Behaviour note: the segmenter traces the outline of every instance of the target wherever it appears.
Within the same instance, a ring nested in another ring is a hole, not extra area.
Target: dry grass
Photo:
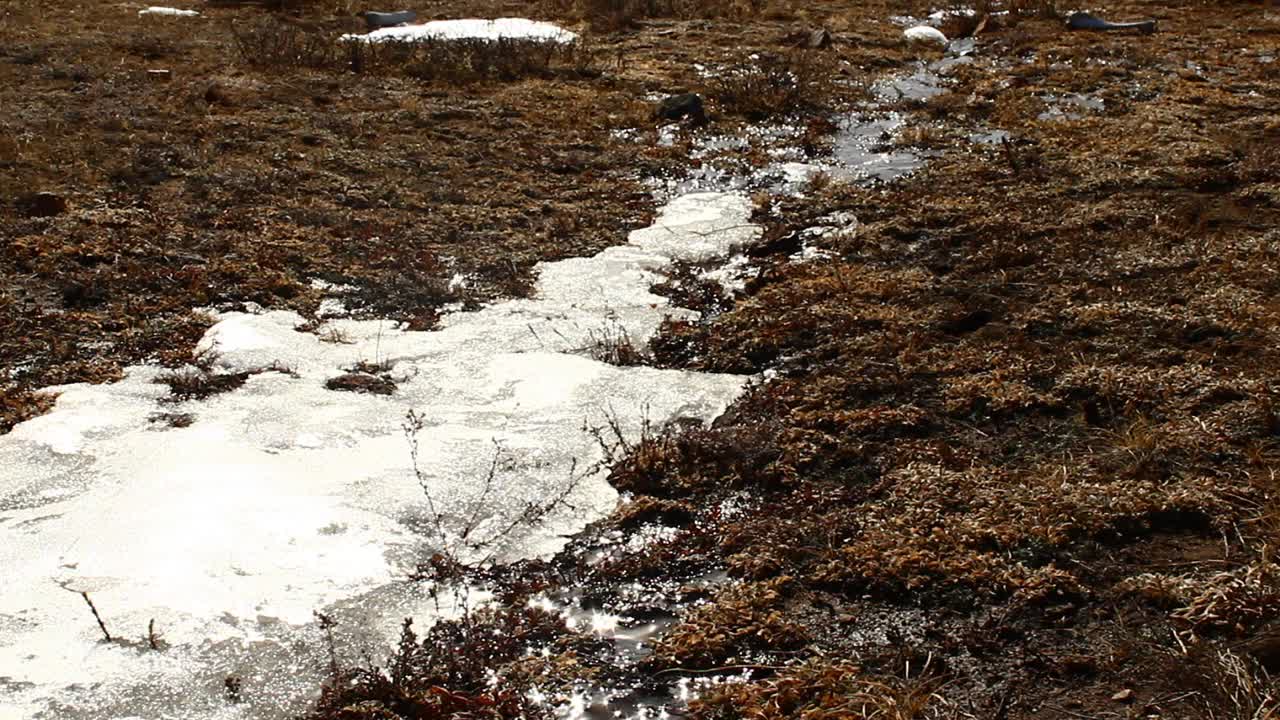
[[[834,86],[837,76],[831,54],[818,50],[798,50],[782,55],[765,55],[722,68],[710,81],[709,95],[715,99],[717,108],[722,112],[755,121],[782,116],[797,116],[829,109],[830,100],[837,92]]]
[[[682,622],[665,634],[655,646],[650,664],[666,671],[678,669],[700,671],[730,665],[758,662],[759,656],[769,657],[770,653],[790,651],[802,646],[808,638],[804,628],[786,618],[781,609],[789,590],[795,589],[790,578],[780,577],[764,582],[748,584],[723,590],[708,602],[689,613]]]
[[[812,661],[782,670],[776,677],[750,683],[721,685],[691,704],[690,717],[700,720],[731,720],[747,717],[765,720],[923,720],[927,718],[958,717],[936,691],[940,683],[931,678],[899,680],[867,677],[857,665],[824,659]]]
[[[310,717],[314,719],[377,720],[436,718],[481,718],[488,720],[536,719],[549,716],[548,709],[532,701],[528,693],[532,687],[526,675],[513,672],[495,677],[490,673],[524,657],[530,648],[547,646],[569,633],[560,617],[534,608],[515,610],[480,609],[462,619],[437,622],[420,638],[413,629],[411,620],[405,621],[396,653],[385,668],[375,666],[335,670]]]
[[[543,0],[543,9],[553,15],[587,22],[594,31],[601,32],[617,31],[636,27],[640,20],[656,18],[695,19],[743,19],[756,15],[767,7],[765,0]]]

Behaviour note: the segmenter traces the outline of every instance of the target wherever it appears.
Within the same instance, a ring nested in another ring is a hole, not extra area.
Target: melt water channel
[[[615,509],[620,496],[606,481],[600,445],[584,428],[614,423],[633,440],[645,423],[710,422],[741,394],[749,377],[605,364],[586,351],[604,331],[645,345],[665,317],[697,317],[649,291],[663,267],[678,261],[734,267],[733,254],[759,236],[745,191],[752,186],[793,193],[811,172],[886,181],[920,166],[920,156],[880,146],[903,120],[869,106],[837,135],[832,156],[817,164],[781,156],[773,167],[744,178],[698,174],[657,189],[667,200],[653,224],[595,256],[540,264],[534,295],[446,315],[434,331],[409,332],[383,321],[334,318],[317,331],[303,331],[304,318],[287,311],[221,312],[198,346],[216,373],[250,373],[242,387],[203,399],[173,402],[158,366],[133,366],[115,384],[58,386],[55,407],[0,439],[0,719],[282,719],[306,712],[328,671],[329,658],[316,612],[337,620],[341,645],[362,648],[379,663],[387,657],[406,616],[423,629],[444,613],[421,585],[405,578],[434,549],[424,483],[439,512],[477,525],[476,535],[503,536],[502,560],[549,555],[563,546],[567,537]],[[336,392],[325,383],[360,362],[377,362],[397,384],[391,395]],[[936,62],[876,89],[882,100],[939,92]],[[526,508],[566,489],[572,483],[567,503],[533,526],[502,534]],[[410,410],[420,418],[416,472],[403,427]],[[86,601],[86,593],[114,640],[107,642]],[[625,639],[629,629],[609,626],[599,631]],[[561,714],[579,716],[581,704],[567,703]],[[493,488],[483,489],[496,458]],[[228,677],[238,678],[230,703]]]

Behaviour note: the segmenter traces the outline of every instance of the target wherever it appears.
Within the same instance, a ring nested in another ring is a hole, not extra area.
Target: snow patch
[[[193,17],[201,15],[197,11],[158,6],[151,6],[138,11],[138,15],[155,15],[185,17]]]
[[[426,40],[523,40],[560,43],[568,43],[577,39],[577,35],[554,24],[519,18],[499,18],[494,20],[472,19],[441,20],[414,25],[406,25],[384,28],[365,34],[348,34],[340,37],[343,41],[384,42],[412,42]]]

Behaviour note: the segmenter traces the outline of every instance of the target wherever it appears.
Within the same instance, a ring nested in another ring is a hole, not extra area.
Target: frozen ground
[[[334,320],[315,334],[296,331],[303,319],[288,312],[224,314],[201,343],[217,353],[218,373],[274,368],[251,376],[241,388],[203,400],[169,404],[156,367],[133,367],[118,384],[66,386],[51,413],[22,424],[0,439],[0,622],[0,718],[268,718],[289,716],[306,702],[326,661],[312,611],[336,616],[340,628],[381,627],[393,633],[401,617],[433,612],[420,593],[400,580],[433,545],[422,491],[412,470],[401,426],[409,409],[424,416],[420,470],[438,504],[455,520],[475,513],[483,477],[498,453],[497,489],[481,509],[481,535],[495,533],[526,505],[562,489],[575,465],[581,478],[567,512],[504,546],[507,557],[541,555],[559,548],[563,537],[611,510],[617,498],[600,473],[587,471],[601,454],[583,427],[603,424],[610,413],[633,435],[646,417],[657,424],[676,418],[713,419],[739,394],[745,377],[603,365],[587,349],[605,327],[643,344],[666,314],[683,314],[649,291],[653,270],[675,259],[696,261],[725,255],[759,231],[748,224],[749,202],[737,195],[707,193],[677,197],[652,225],[596,256],[542,265],[536,296],[447,317],[438,332],[404,332],[377,321]],[[324,382],[360,361],[384,363],[399,385],[391,397],[326,390]],[[117,642],[105,643],[80,592],[88,592]],[[381,658],[384,636],[345,637]],[[142,640],[152,619],[167,648],[155,652]],[[154,421],[163,413],[193,415],[187,428]],[[227,693],[227,676],[242,678],[240,691]]]

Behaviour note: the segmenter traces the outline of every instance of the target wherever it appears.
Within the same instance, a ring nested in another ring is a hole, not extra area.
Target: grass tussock
[[[722,112],[754,121],[813,113],[829,108],[832,98],[837,95],[837,74],[831,54],[818,50],[797,50],[782,54],[767,55],[725,67],[709,81],[709,92]]]
[[[803,627],[786,618],[780,610],[794,586],[790,578],[780,577],[768,581],[746,584],[721,591],[706,604],[695,609],[658,641],[650,664],[664,669],[705,670],[742,663],[756,662],[758,657],[777,652],[788,652],[804,645],[809,637]]]
[[[425,82],[452,84],[468,84],[487,81],[508,81],[532,77],[551,77],[561,73],[590,74],[595,54],[581,42],[557,43],[508,38],[486,39],[419,39],[414,41],[369,43],[356,39],[342,40],[338,31],[279,22],[273,19],[263,19],[247,26],[234,29],[235,48],[242,62],[256,68],[306,68],[382,76],[402,76]]]
[[[543,0],[543,7],[551,15],[578,21],[585,21],[597,32],[615,31],[633,28],[641,21],[647,19],[741,19],[756,16],[771,5],[767,0]]]
[[[596,431],[612,461],[609,482],[618,489],[661,498],[679,499],[712,487],[729,487],[767,489],[783,486],[792,473],[778,440],[768,427],[723,429],[679,426],[672,426],[658,431],[647,427],[638,441],[628,442],[617,429]]]
[[[408,43],[391,42],[381,43],[347,42],[348,66],[357,73],[400,74],[421,81],[461,84],[489,81],[509,81],[532,77],[550,78],[561,74],[584,76],[594,73],[595,53],[581,41],[555,43],[506,38],[494,40],[421,40]]]
[[[636,345],[624,327],[605,326],[599,330],[589,332],[589,356],[598,361],[622,367],[646,365],[651,363],[652,359],[644,348]]]
[[[764,720],[923,720],[927,718],[958,717],[950,712],[947,701],[937,693],[940,683],[936,678],[885,679],[867,676],[859,666],[845,662],[822,660],[815,660],[780,671],[775,677],[755,682],[722,684],[691,703],[689,717],[695,720],[731,720],[748,717]]]
[[[7,432],[16,425],[27,420],[45,413],[52,408],[56,401],[56,395],[46,392],[18,391],[0,391],[0,434]]]
[[[376,666],[335,670],[309,718],[313,720],[421,720],[425,718],[473,718],[487,720],[510,720],[548,717],[547,709],[535,703],[529,695],[535,677],[524,664],[518,670],[496,676],[492,672],[525,657],[531,647],[545,647],[570,634],[561,617],[535,608],[514,609],[482,609],[467,613],[463,619],[438,621],[420,638],[409,618],[404,622],[396,651],[386,667]]]

